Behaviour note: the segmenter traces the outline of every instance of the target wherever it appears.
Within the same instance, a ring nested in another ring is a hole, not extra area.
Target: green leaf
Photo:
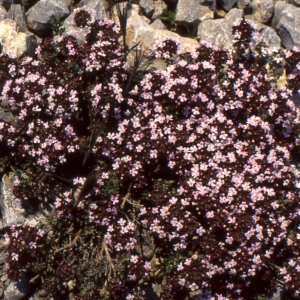
[[[167,17],[159,17],[159,19],[165,20],[169,20],[169,18]]]

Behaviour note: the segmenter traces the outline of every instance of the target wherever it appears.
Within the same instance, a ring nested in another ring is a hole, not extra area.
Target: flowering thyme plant
[[[283,282],[288,290],[296,294],[300,294],[299,269],[300,232],[298,224],[300,214],[299,195],[299,172],[292,160],[299,148],[299,110],[290,98],[300,87],[298,72],[300,53],[296,51],[284,51],[287,87],[280,90],[271,82],[264,64],[249,48],[249,44],[256,35],[252,24],[240,18],[232,30],[237,40],[234,55],[203,42],[192,51],[185,54],[177,40],[157,41],[156,56],[166,60],[168,68],[146,73],[141,80],[131,80],[123,49],[118,42],[121,27],[108,20],[94,21],[88,12],[77,10],[73,24],[86,30],[86,42],[80,46],[72,36],[43,40],[36,50],[37,59],[27,57],[19,61],[2,54],[0,58],[1,68],[7,71],[6,77],[1,79],[2,96],[6,106],[16,118],[16,125],[0,122],[1,145],[5,151],[0,160],[6,171],[13,165],[16,178],[13,193],[24,204],[36,208],[50,209],[45,219],[36,224],[11,227],[5,235],[8,246],[7,273],[10,279],[18,281],[23,272],[27,273],[38,288],[42,288],[58,299],[64,299],[70,293],[77,299],[145,299],[153,284],[161,284],[160,299],[175,299],[176,295],[195,297],[202,293],[211,299],[254,299],[259,295],[271,295],[276,289],[276,280]],[[266,54],[266,49],[260,45],[256,47]]]

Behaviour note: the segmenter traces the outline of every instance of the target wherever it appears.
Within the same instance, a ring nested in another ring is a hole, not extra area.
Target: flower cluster
[[[232,53],[214,47],[206,42],[200,44],[191,52],[184,53],[178,41],[170,39],[158,42],[156,56],[167,60],[167,69],[145,73],[139,80],[131,80],[123,49],[118,42],[121,27],[108,20],[95,21],[89,13],[78,10],[73,21],[75,25],[84,29],[86,33],[85,44],[79,45],[74,37],[57,36],[55,40],[44,39],[36,50],[37,58],[25,58],[20,62],[1,54],[0,63],[7,72],[7,78],[0,80],[3,99],[17,120],[15,125],[0,121],[0,135],[2,143],[9,151],[3,162],[14,165],[18,178],[15,182],[14,195],[22,201],[30,198],[40,202],[45,196],[52,210],[38,227],[11,228],[6,237],[9,249],[7,265],[9,278],[20,279],[20,269],[39,277],[39,285],[52,294],[62,290],[72,292],[76,299],[144,299],[152,283],[159,283],[162,287],[160,299],[172,299],[179,295],[198,295],[202,290],[213,299],[241,299],[259,295],[270,295],[276,290],[276,279],[280,279],[291,293],[300,293],[299,271],[300,209],[299,201],[300,173],[293,161],[298,152],[300,141],[299,136],[300,110],[290,98],[300,89],[299,72],[299,53],[297,49],[281,52],[282,59],[257,44],[256,49],[279,63],[271,65],[276,78],[276,68],[286,66],[287,86],[280,89],[271,81],[263,60],[248,46],[257,36],[252,23],[239,18],[233,29],[236,51]],[[27,186],[34,187],[37,198]],[[25,183],[29,179],[37,183]],[[44,229],[49,234],[41,235]]]
[[[43,230],[36,227],[37,223],[35,222],[29,222],[29,224],[25,224],[21,227],[12,226],[8,232],[4,235],[5,242],[8,246],[7,250],[8,254],[6,261],[7,276],[11,279],[15,281],[20,281],[22,276],[23,269],[28,269],[35,268],[35,263],[38,255],[38,251],[37,247],[44,242],[44,237],[45,233]],[[35,269],[36,272],[41,271]]]

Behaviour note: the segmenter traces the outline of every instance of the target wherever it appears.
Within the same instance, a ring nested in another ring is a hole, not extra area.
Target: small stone
[[[7,253],[5,252],[0,252],[0,264],[4,264],[7,256]]]

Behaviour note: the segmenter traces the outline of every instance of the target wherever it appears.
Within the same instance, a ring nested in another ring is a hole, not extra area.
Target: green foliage
[[[102,189],[103,193],[110,196],[115,195],[118,193],[120,186],[120,181],[118,177],[116,172],[111,172],[109,177],[106,183]]]
[[[165,8],[162,13],[158,18],[162,20],[167,22],[170,26],[174,26],[175,24],[175,18],[176,12],[172,11],[169,10]]]
[[[167,274],[173,273],[172,272],[176,269],[178,265],[182,260],[178,252],[177,252],[163,260],[165,261],[164,262],[166,273]]]
[[[63,20],[63,19],[59,17],[52,15],[50,18],[49,24],[51,29],[53,33],[53,37],[55,35],[61,35],[66,30],[63,26],[62,28]]]
[[[185,24],[185,27],[188,33],[188,36],[186,37],[192,38],[196,37],[197,32],[198,28],[198,23],[196,22],[197,23],[193,23],[192,28],[191,28]]]

